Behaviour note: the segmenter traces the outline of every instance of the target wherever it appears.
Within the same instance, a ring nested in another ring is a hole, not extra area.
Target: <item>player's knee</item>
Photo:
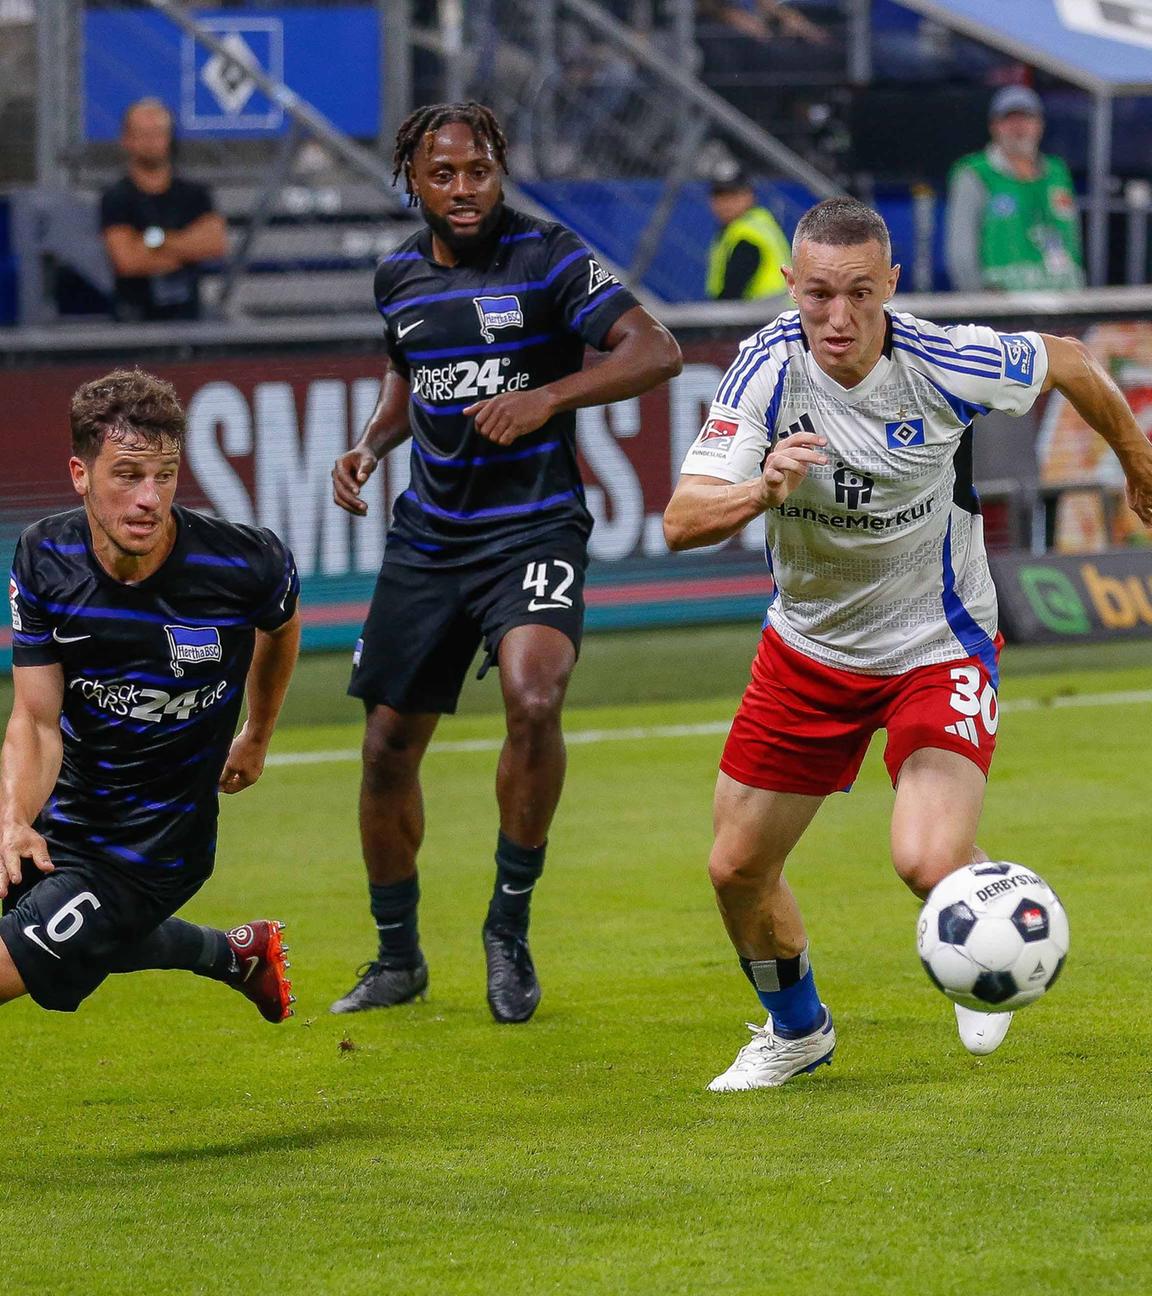
[[[895,846],[893,850],[893,862],[897,874],[909,889],[920,898],[924,899],[938,882],[968,861],[966,857],[958,857],[954,851],[938,846],[909,844],[904,846]]]
[[[387,791],[411,782],[416,777],[422,753],[422,745],[408,741],[402,734],[371,726],[366,731],[362,749],[364,783],[373,790]]]
[[[744,851],[721,848],[713,850],[708,866],[710,879],[714,889],[719,895],[761,890],[781,872],[782,862]]]
[[[559,726],[564,693],[563,684],[549,682],[532,684],[519,689],[510,694],[506,702],[507,721],[509,734],[514,740],[519,737],[529,738]]]

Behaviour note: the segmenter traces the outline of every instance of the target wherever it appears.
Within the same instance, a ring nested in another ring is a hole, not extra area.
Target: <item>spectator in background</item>
[[[951,171],[948,199],[947,260],[954,289],[965,291],[1075,290],[1084,286],[1079,220],[1071,176],[1063,160],[1039,152],[1044,126],[1044,110],[1038,94],[1024,86],[1007,86],[997,92],[990,105],[990,142],[984,150],[959,159]]]
[[[722,228],[711,244],[707,283],[708,297],[720,300],[749,300],[776,296],[787,291],[781,267],[790,263],[790,246],[778,223],[769,211],[758,203],[750,180],[739,173],[731,178],[713,181],[709,207]]]
[[[701,21],[718,23],[731,28],[735,33],[761,41],[769,41],[775,35],[800,39],[819,44],[829,41],[828,33],[801,13],[789,7],[784,0],[697,0],[697,15]]]
[[[114,301],[115,317],[124,321],[194,320],[200,317],[200,268],[204,262],[220,260],[227,252],[226,228],[222,217],[214,211],[211,193],[206,186],[179,178],[173,172],[173,122],[167,107],[157,99],[145,98],[127,108],[122,122],[121,145],[127,161],[127,174],[101,195],[101,224],[105,246],[116,277]]]

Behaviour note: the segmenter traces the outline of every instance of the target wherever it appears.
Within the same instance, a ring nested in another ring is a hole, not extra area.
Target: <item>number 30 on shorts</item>
[[[562,559],[532,561],[527,564],[522,589],[533,591],[533,596],[528,605],[528,611],[539,611],[551,609],[567,609],[572,607],[573,601],[567,592],[574,579],[575,573],[572,565]]]
[[[949,700],[951,708],[967,717],[980,717],[988,735],[995,735],[998,725],[998,701],[996,691],[990,682],[984,682],[980,671],[975,666],[959,666],[951,670],[950,676],[954,684],[954,690]]]

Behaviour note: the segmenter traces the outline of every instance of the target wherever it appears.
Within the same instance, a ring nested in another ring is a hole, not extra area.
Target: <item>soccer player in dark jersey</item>
[[[19,542],[9,588],[13,625],[14,703],[0,759],[0,1003],[28,993],[43,1008],[72,1012],[110,973],[180,967],[237,988],[273,1023],[292,1015],[280,923],[259,919],[225,933],[171,916],[198,891],[214,867],[219,790],[236,793],[257,781],[298,651],[297,578],[291,554],[271,532],[213,519],[173,505],[185,428],[184,415],[171,385],[139,371],[118,371],[79,387],[71,403],[72,481],[84,507],[47,518],[25,530]],[[248,717],[238,735],[235,727],[246,692]]]
[[[506,140],[491,111],[475,103],[425,106],[406,119],[398,134],[393,162],[428,225],[381,262],[374,284],[388,358],[380,399],[357,446],[338,459],[333,472],[335,501],[356,516],[367,511],[359,491],[384,454],[411,436],[411,484],[396,502],[382,569],[357,653],[349,691],[367,707],[359,822],[380,949],[353,989],[332,1006],[335,1013],[396,1004],[425,993],[429,973],[418,942],[416,857],[424,833],[419,765],[441,714],[454,711],[462,682],[479,646],[499,669],[508,730],[496,777],[499,812],[495,887],[483,930],[490,1009],[498,1022],[525,1022],[535,1010],[541,993],[526,939],[531,895],[544,865],[546,840],[565,774],[560,709],[581,639],[587,543],[592,524],[577,465],[575,409],[638,396],[681,370],[678,344],[567,228],[505,207]],[[608,354],[599,364],[583,368],[586,345]]]

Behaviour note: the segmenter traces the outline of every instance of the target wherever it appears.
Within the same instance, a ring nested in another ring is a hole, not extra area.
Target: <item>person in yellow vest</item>
[[[772,297],[787,292],[781,266],[790,264],[790,245],[776,220],[766,208],[758,204],[751,182],[742,174],[731,178],[713,181],[711,188],[710,207],[721,228],[710,248],[707,287],[708,297],[718,300],[749,300]]]

